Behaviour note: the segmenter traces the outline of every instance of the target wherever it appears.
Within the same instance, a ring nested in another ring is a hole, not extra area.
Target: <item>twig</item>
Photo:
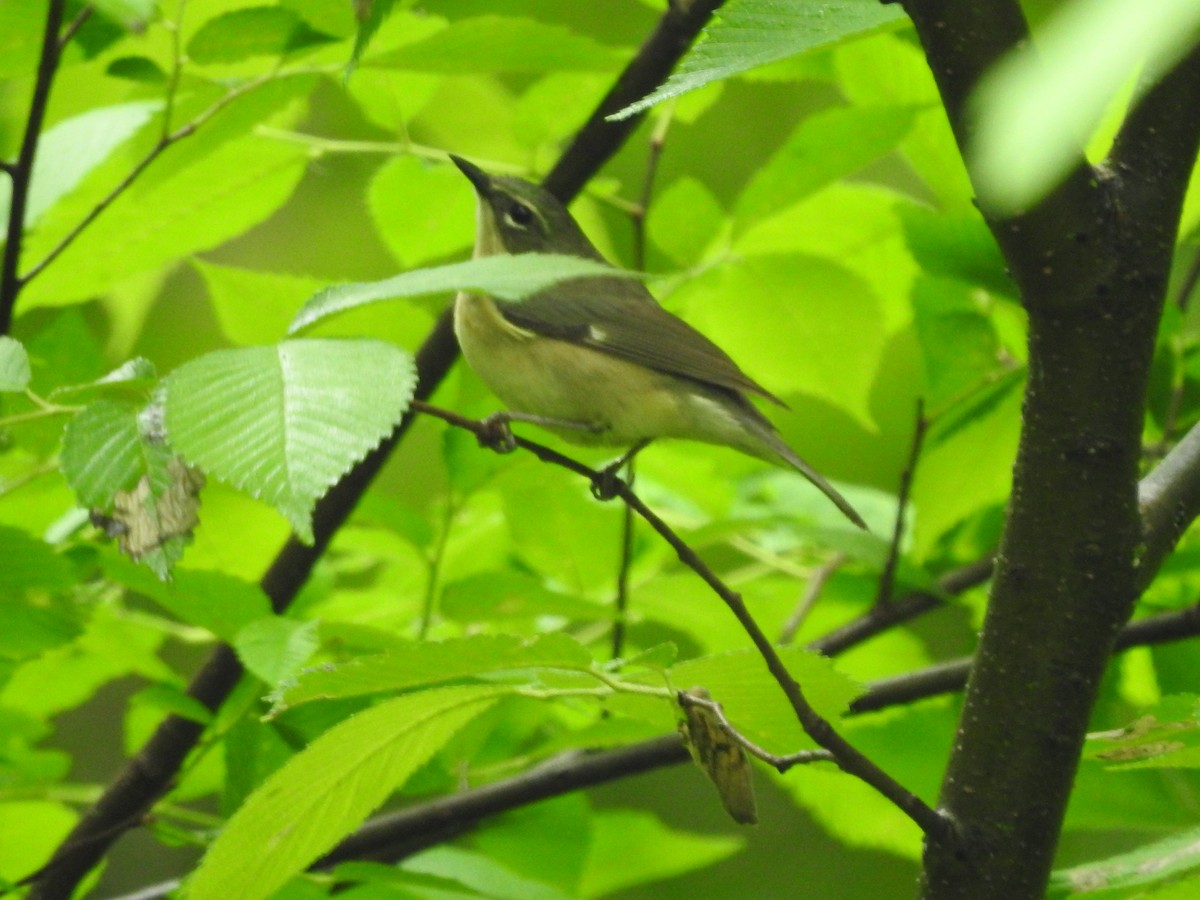
[[[840,768],[871,786],[905,813],[931,838],[945,840],[952,836],[952,824],[913,793],[907,790],[845,739],[808,702],[800,686],[791,675],[775,647],[750,613],[740,594],[730,589],[694,551],[614,473],[595,470],[539,444],[514,435],[513,443],[545,462],[562,466],[589,479],[597,496],[621,498],[674,549],[680,561],[698,575],[726,604],[747,634],[785,695],[805,732],[821,747],[829,751]],[[419,401],[412,408],[470,431],[486,441],[495,440],[494,429],[487,423],[470,419]]]
[[[23,245],[24,225],[36,154],[51,89],[59,58],[59,34],[65,0],[49,0],[41,51],[25,130],[17,159],[10,169],[12,183],[4,251],[0,266],[0,334],[7,334],[11,327],[12,318],[23,283],[17,273]]]
[[[228,105],[248,93],[280,77],[273,74],[249,81],[232,89],[199,114],[191,121],[172,132],[163,135],[147,153],[130,170],[41,260],[19,278],[19,284],[23,286],[33,280],[77,239],[83,231],[129,188],[138,178],[168,147],[190,136]]]
[[[611,648],[611,659],[620,659],[624,652],[629,600],[629,580],[633,557],[635,530],[635,520],[632,509],[625,504],[622,517],[621,552],[619,563],[616,594],[614,606]],[[634,468],[635,460],[631,459],[628,464],[628,483],[633,484],[635,477]]]
[[[633,555],[635,520],[632,510],[626,505],[623,510],[621,554],[618,572],[612,635],[611,657],[618,660],[623,654],[627,622],[629,595],[629,578]],[[633,224],[634,244],[634,268],[641,272],[645,267],[645,218],[653,188],[658,159],[660,159],[669,117],[664,117],[660,126],[656,127],[649,142],[647,166],[640,202],[630,213]],[[627,482],[632,485],[635,479],[635,458],[629,458]]]
[[[691,0],[691,2],[672,2],[653,33],[585,124],[576,134],[568,148],[543,182],[543,186],[557,197],[574,196],[642,120],[644,112],[613,123],[605,118],[647,93],[646,85],[659,86],[724,0]]]
[[[639,271],[644,271],[646,263],[646,232],[645,225],[657,173],[671,119],[670,108],[659,117],[649,140],[645,175],[639,200],[630,213],[634,226],[634,268]]]
[[[991,576],[994,565],[994,556],[990,555],[954,570],[939,578],[936,583],[936,593],[923,590],[915,591],[886,606],[873,605],[869,610],[850,622],[809,643],[807,648],[829,656],[839,654],[899,624],[911,620],[944,604],[944,597],[957,595],[986,582]]]
[[[779,640],[779,644],[790,644],[818,599],[828,581],[848,559],[847,554],[838,551],[814,570],[811,574],[798,604],[781,629]]]
[[[74,37],[83,24],[90,18],[93,8],[90,4],[85,4],[80,9],[76,15],[63,31],[58,41],[58,50],[61,53]]]
[[[681,706],[695,706],[708,710],[717,720],[722,729],[737,743],[751,755],[770,765],[782,774],[797,765],[821,761],[837,762],[829,750],[806,750],[786,755],[776,755],[756,744],[739,732],[728,719],[721,704],[717,701],[696,696],[686,691],[678,691],[677,700]]]
[[[889,544],[888,552],[880,578],[879,588],[875,601],[875,606],[886,606],[891,603],[900,553],[900,546],[904,535],[905,515],[909,501],[912,484],[928,424],[924,411],[924,398],[918,398],[917,402],[913,435],[908,458],[899,479],[897,507],[892,538]]]

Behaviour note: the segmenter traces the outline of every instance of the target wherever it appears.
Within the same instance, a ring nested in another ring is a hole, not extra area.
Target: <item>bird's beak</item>
[[[489,194],[491,185],[491,177],[485,172],[465,159],[450,153],[450,159],[471,182],[479,195],[485,197]]]

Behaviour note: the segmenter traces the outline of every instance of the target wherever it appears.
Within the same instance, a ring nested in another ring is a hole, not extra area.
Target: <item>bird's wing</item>
[[[755,393],[783,406],[781,401],[747,375],[717,345],[681,319],[663,309],[641,283],[628,278],[600,276],[566,280],[518,302],[497,302],[503,316],[515,325],[543,335],[597,349],[662,372],[733,390]]]

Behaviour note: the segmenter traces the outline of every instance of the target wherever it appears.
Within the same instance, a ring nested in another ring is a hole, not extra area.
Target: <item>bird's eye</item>
[[[533,211],[527,206],[518,202],[513,202],[506,212],[505,216],[509,223],[519,228],[524,229],[528,227],[535,219]]]

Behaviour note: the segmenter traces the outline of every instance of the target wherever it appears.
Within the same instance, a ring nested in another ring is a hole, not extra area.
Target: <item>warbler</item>
[[[784,407],[784,403],[744,373],[728,355],[692,326],[662,308],[641,282],[624,276],[587,276],[563,281],[519,301],[506,301],[470,291],[459,292],[454,307],[454,329],[467,363],[519,420],[533,421],[572,442],[632,447],[628,457],[656,438],[681,438],[727,446],[758,458],[791,465],[828,497],[855,524],[865,529],[865,522],[844,497],[783,441],[771,423],[746,396],[754,394]],[[533,252],[572,255],[605,262],[563,204],[540,186],[514,177],[493,176],[453,154],[451,159],[473,185],[477,195],[476,257]]]

